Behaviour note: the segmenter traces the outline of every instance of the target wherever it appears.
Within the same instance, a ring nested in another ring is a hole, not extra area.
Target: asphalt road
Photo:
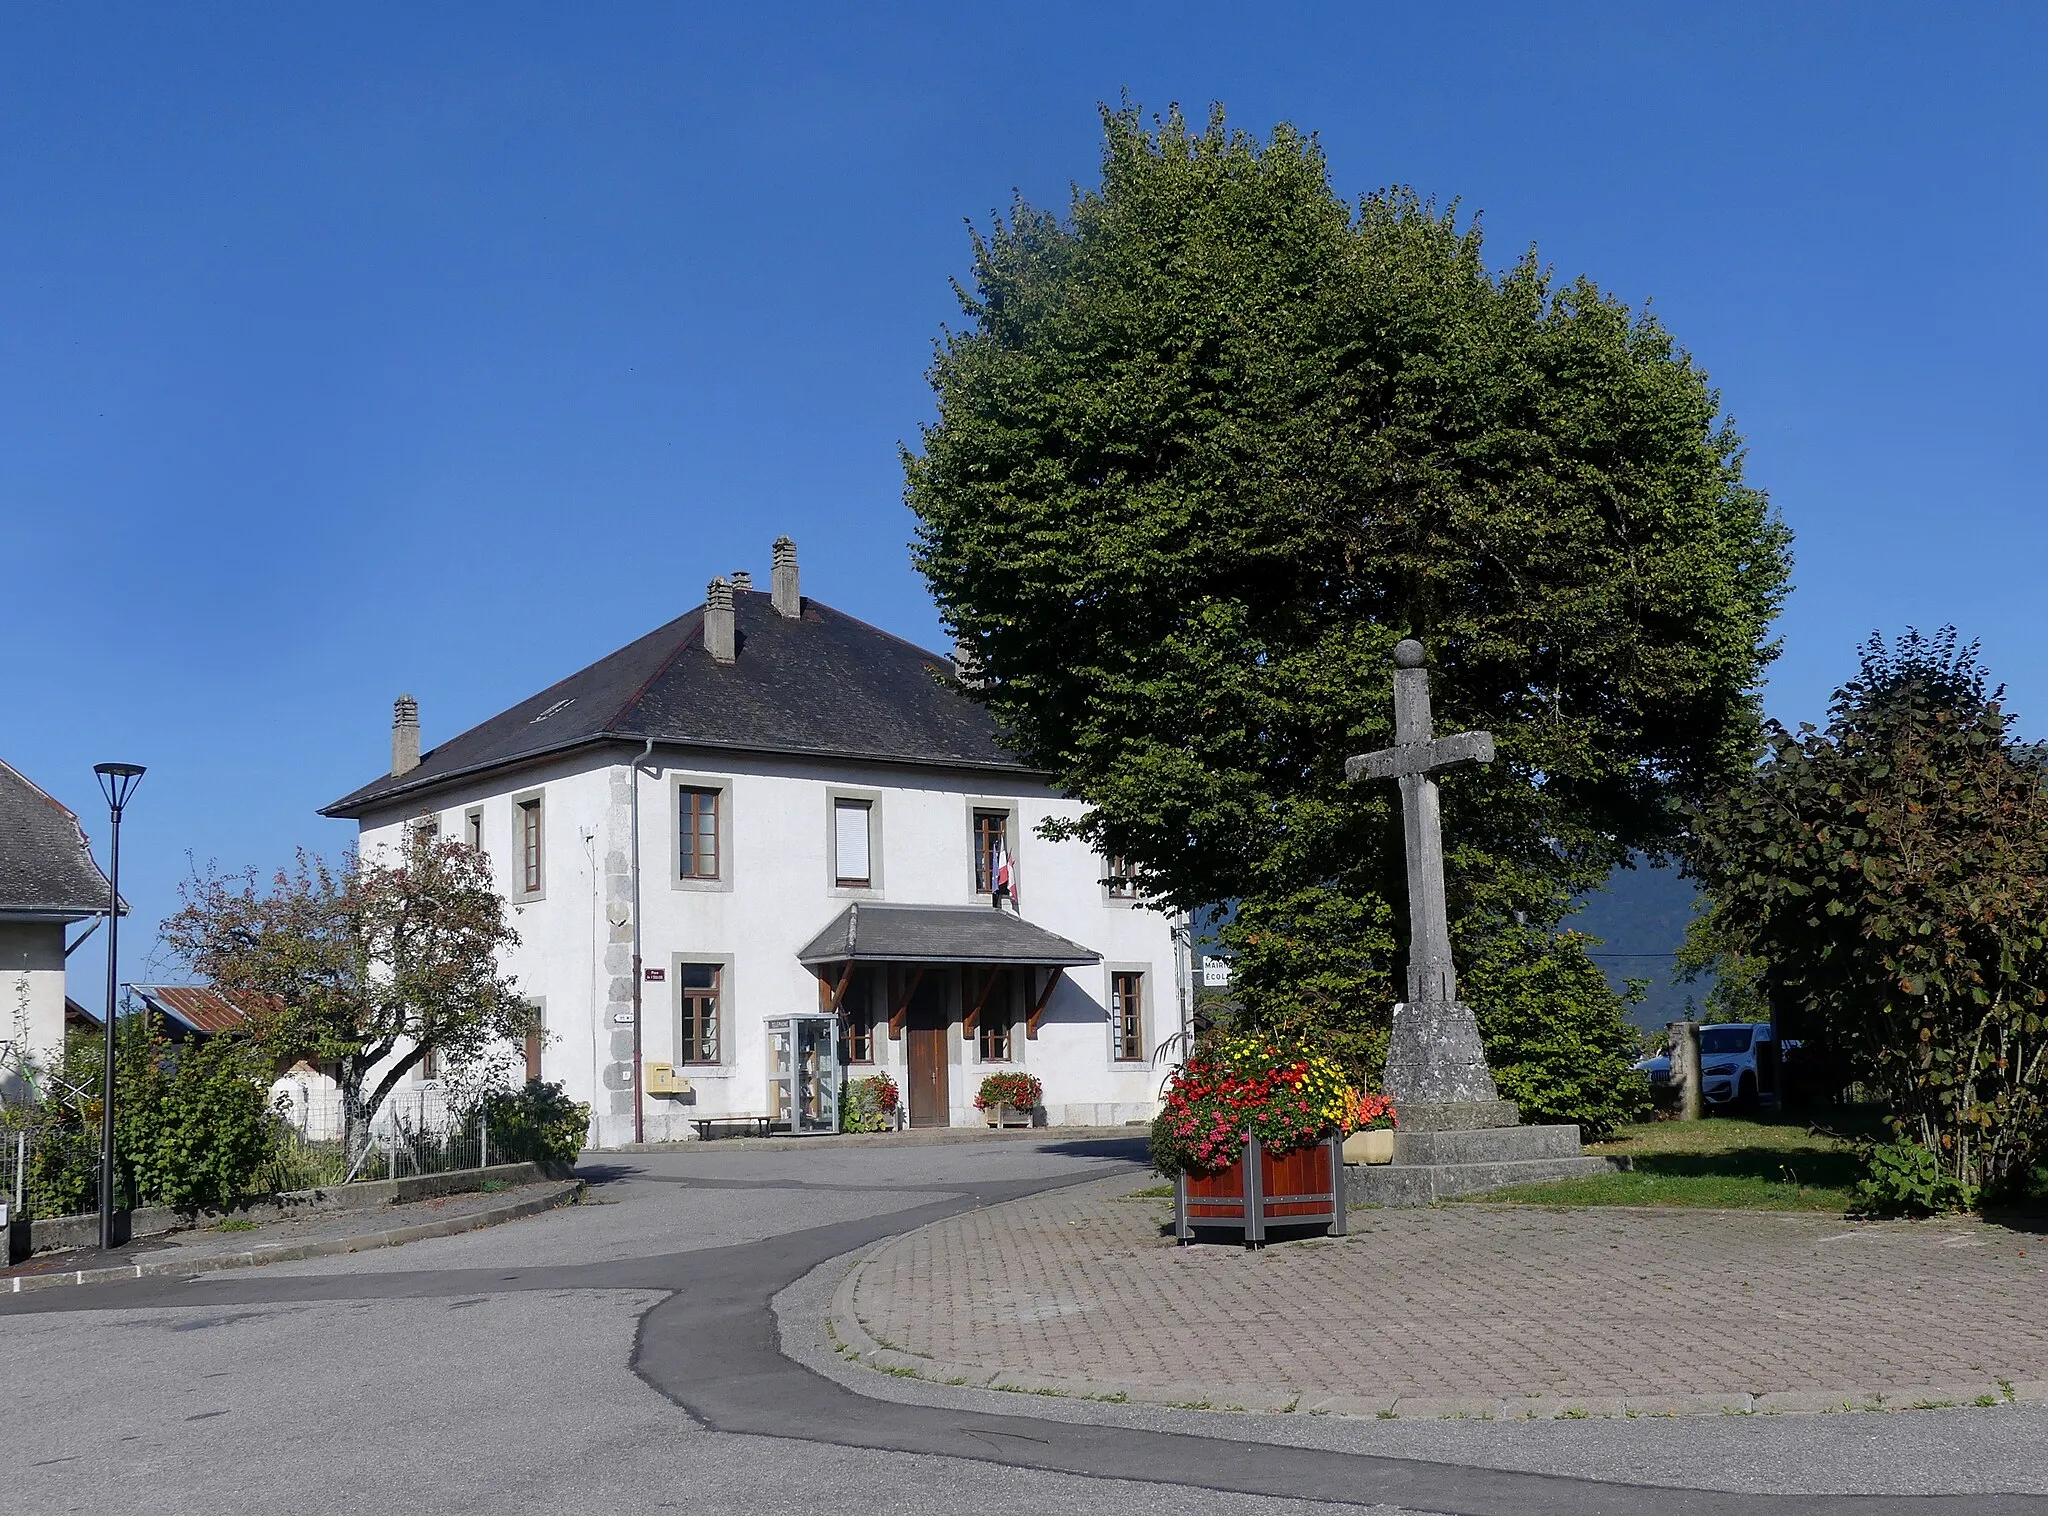
[[[0,1508],[40,1513],[686,1511],[756,1513],[845,1508],[902,1511],[1312,1512],[1370,1508],[1463,1513],[1857,1513],[2048,1513],[2048,1422],[2036,1409],[1482,1427],[1212,1415],[1007,1396],[910,1384],[833,1362],[818,1339],[824,1304],[847,1254],[959,1209],[1118,1172],[1139,1158],[1136,1143],[1050,1142],[769,1152],[719,1146],[591,1162],[593,1203],[499,1228],[373,1253],[212,1276],[0,1296]]]

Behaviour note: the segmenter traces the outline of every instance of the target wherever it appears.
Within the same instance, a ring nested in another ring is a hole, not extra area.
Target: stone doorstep
[[[345,1254],[452,1235],[534,1215],[580,1198],[585,1186],[580,1179],[561,1183],[546,1194],[455,1217],[298,1244],[261,1245],[242,1251],[181,1259],[150,1259],[129,1265],[59,1271],[0,1279],[0,1286],[13,1293],[49,1288],[108,1283],[151,1277],[178,1276],[193,1277],[214,1271]]]

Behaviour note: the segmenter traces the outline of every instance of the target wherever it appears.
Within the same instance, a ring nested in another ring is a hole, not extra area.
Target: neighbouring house
[[[794,546],[776,541],[770,591],[756,591],[748,574],[711,580],[705,604],[449,741],[422,752],[416,702],[397,700],[390,770],[321,812],[357,821],[364,856],[402,844],[412,828],[460,839],[487,855],[522,939],[507,965],[535,1003],[542,1032],[527,1042],[526,1067],[592,1104],[594,1143],[688,1138],[706,1117],[790,1115],[790,1067],[816,1055],[820,1027],[832,1030],[843,1077],[887,1071],[901,1086],[911,1125],[980,1125],[973,1101],[985,1073],[1024,1069],[1043,1083],[1042,1120],[1054,1125],[1125,1124],[1154,1114],[1165,1040],[1183,1028],[1190,992],[1181,919],[1145,907],[1128,872],[1075,841],[1045,841],[1039,825],[1084,809],[1007,751],[954,663],[801,595]],[[770,1021],[808,1013],[799,1041]]]
[[[0,1046],[0,1098],[19,1098],[23,1091],[23,1060],[46,1067],[62,1053],[66,1020],[66,959],[83,936],[66,941],[70,927],[106,916],[110,884],[96,863],[75,814],[17,771],[0,761]]]
[[[133,985],[129,987],[138,1008],[158,1016],[165,1039],[174,1045],[204,1042],[215,1037],[245,1035],[250,1019],[241,1005],[211,985]],[[286,1055],[274,1060],[275,1077],[270,1088],[272,1106],[304,1136],[327,1141],[341,1135],[340,1089],[330,1067],[318,1064],[310,1058]]]

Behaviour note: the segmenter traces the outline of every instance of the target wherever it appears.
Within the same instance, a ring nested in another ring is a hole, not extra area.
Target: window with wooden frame
[[[844,1047],[849,1064],[871,1065],[875,1062],[875,1016],[873,990],[864,977],[857,975],[849,990],[846,1003]]]
[[[1145,1062],[1143,1000],[1143,974],[1135,971],[1116,971],[1110,975],[1111,1001],[1111,1019],[1115,1060],[1122,1062]]]
[[[518,859],[517,891],[523,896],[539,896],[544,882],[543,859],[543,810],[541,797],[537,795],[516,801],[514,810],[516,855]]]
[[[720,1032],[723,966],[715,963],[684,963],[677,966],[680,1021],[678,1044],[680,1060],[687,1064],[714,1064],[720,1061]]]
[[[1012,1030],[1009,1018],[1008,984],[1000,984],[976,1023],[979,1060],[986,1063],[1006,1063],[1012,1060]]]
[[[1007,811],[976,809],[971,820],[974,855],[974,889],[977,894],[993,893],[998,868],[1007,851],[1007,825],[1009,817]]]
[[[526,1080],[535,1081],[542,1078],[542,1057],[545,1040],[544,1013],[542,1005],[529,1001],[529,1017],[523,1039],[523,1049]]]
[[[715,881],[721,878],[721,815],[722,791],[711,788],[684,787],[678,790],[679,838],[679,877],[684,880]]]
[[[1132,900],[1138,897],[1138,883],[1135,869],[1128,859],[1118,856],[1109,859],[1105,883],[1109,899]]]
[[[414,1079],[420,1082],[431,1082],[439,1077],[438,1049],[429,1046],[424,1052],[420,1060],[414,1067]]]
[[[837,797],[833,804],[834,883],[841,888],[870,888],[873,880],[872,843],[873,802],[865,799]]]
[[[484,852],[484,814],[481,806],[466,811],[464,821],[464,840],[471,851],[480,855]]]

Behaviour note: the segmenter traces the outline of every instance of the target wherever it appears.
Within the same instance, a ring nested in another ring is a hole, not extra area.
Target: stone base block
[[[1580,1131],[1575,1125],[1535,1125],[1477,1129],[1414,1130],[1396,1128],[1393,1161],[1396,1165],[1437,1166],[1541,1160],[1581,1157]]]
[[[1392,1206],[1425,1205],[1451,1196],[1478,1194],[1511,1186],[1593,1176],[1626,1167],[1625,1160],[1586,1156],[1574,1156],[1424,1165],[1395,1163],[1376,1167],[1355,1166],[1346,1168],[1347,1195],[1352,1203]]]
[[[1406,1132],[1432,1132],[1503,1129],[1516,1127],[1520,1119],[1519,1109],[1513,1102],[1496,1100],[1429,1103],[1420,1101],[1396,1100],[1397,1127]]]

